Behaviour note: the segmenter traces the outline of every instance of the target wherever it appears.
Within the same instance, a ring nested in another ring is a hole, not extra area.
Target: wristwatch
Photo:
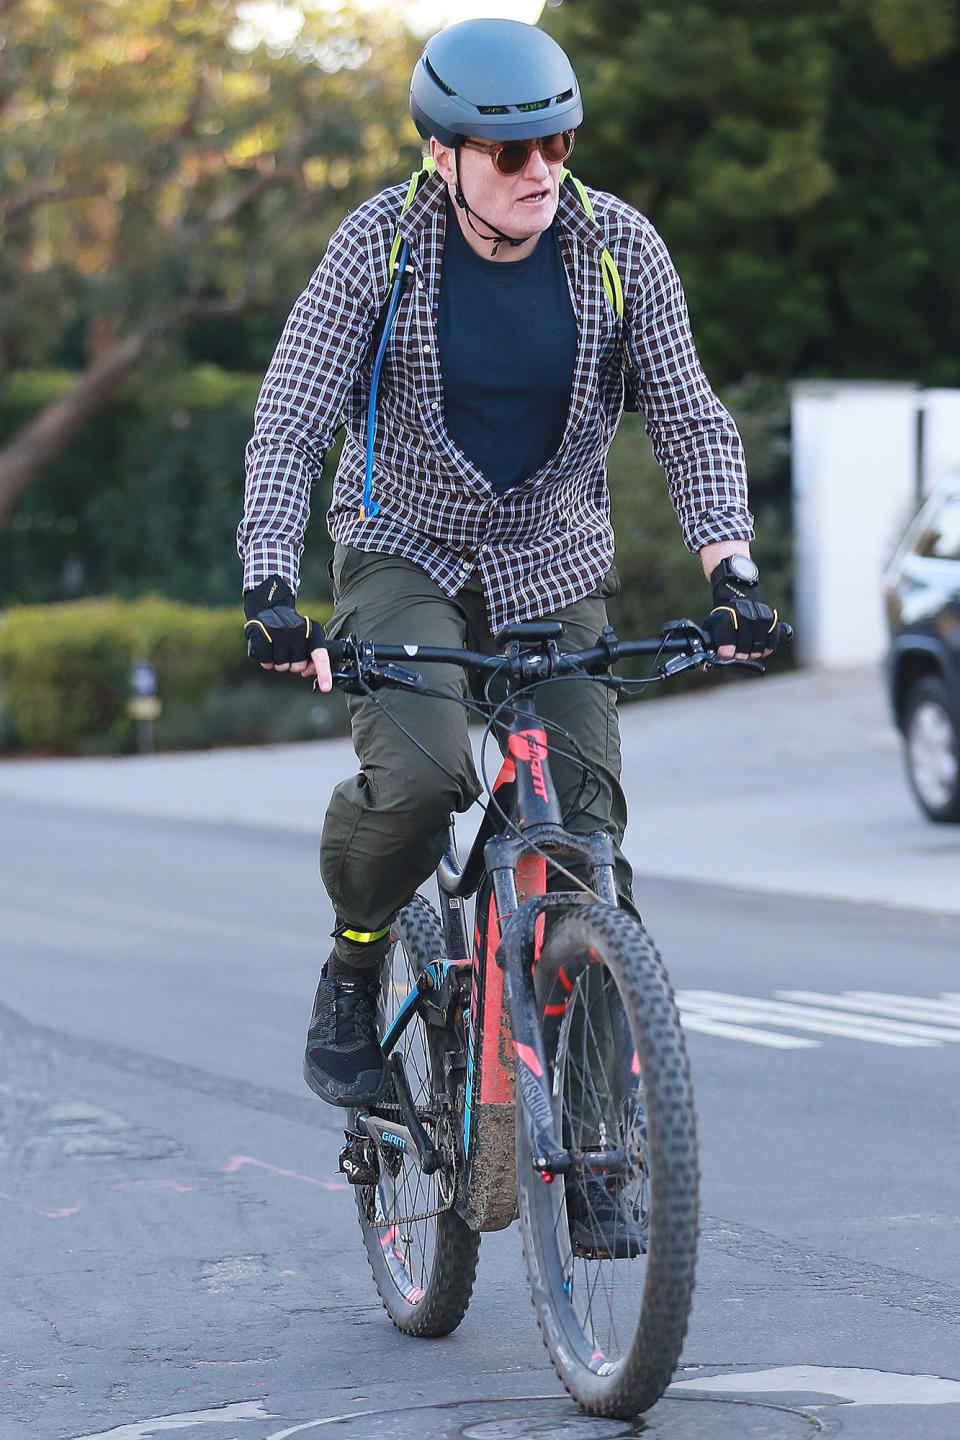
[[[752,587],[758,583],[759,571],[757,564],[748,556],[735,554],[722,559],[710,574],[710,585],[715,588],[719,583],[731,583],[735,586]]]

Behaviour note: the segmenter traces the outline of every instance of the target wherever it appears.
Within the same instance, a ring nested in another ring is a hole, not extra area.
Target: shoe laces
[[[358,980],[333,977],[324,982],[333,987],[333,1003],[323,1009],[321,1028],[322,1043],[348,1046],[376,1040],[375,990]]]

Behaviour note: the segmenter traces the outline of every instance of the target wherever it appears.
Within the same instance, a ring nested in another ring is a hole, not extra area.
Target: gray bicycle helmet
[[[578,81],[564,51],[551,37],[534,26],[506,19],[475,19],[454,24],[435,35],[427,43],[415,67],[410,88],[410,110],[418,131],[425,140],[434,135],[442,145],[454,146],[459,139],[470,136],[493,141],[533,138],[575,128],[583,121],[583,107]]]

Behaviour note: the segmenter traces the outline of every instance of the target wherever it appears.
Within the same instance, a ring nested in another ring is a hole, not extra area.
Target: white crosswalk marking
[[[863,1014],[886,1016],[903,1021],[914,1021],[938,1027],[934,1033],[941,1039],[960,1040],[960,1006],[941,1001],[921,1000],[903,996],[883,995],[872,992],[845,992],[839,996],[799,990],[773,992],[778,999],[804,1004],[823,1006]]]
[[[914,1009],[932,1019],[939,1017],[953,1024],[960,1024],[960,996],[942,992],[940,999],[915,997],[879,992],[858,991],[844,993],[863,1003],[865,1007],[869,1004],[890,1004],[900,1007],[901,1011],[907,1008]]]
[[[706,990],[678,990],[677,1001],[684,1029],[773,1048],[786,1049],[817,1047],[821,1042],[781,1033],[784,1028],[902,1048],[937,1048],[948,1043],[960,1043],[960,994],[944,994],[937,999],[872,992],[844,992],[840,995],[801,990],[777,991],[773,1000]]]
[[[684,1029],[728,1039],[739,1040],[772,1048],[781,1049],[819,1048],[821,1042],[801,1037],[763,1031],[753,1027],[734,1024],[687,1011],[680,1005],[680,1018]]]

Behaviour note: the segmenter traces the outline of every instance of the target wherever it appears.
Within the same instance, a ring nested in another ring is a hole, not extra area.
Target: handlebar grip
[[[325,637],[318,643],[313,648],[327,650],[329,657],[331,669],[335,669],[342,664],[344,656],[344,646],[341,640]],[[309,622],[311,634],[316,633],[323,635],[323,628],[320,623],[310,618]]]
[[[795,636],[794,628],[786,622],[779,622],[777,632],[775,649],[780,649],[787,648],[793,644]]]

